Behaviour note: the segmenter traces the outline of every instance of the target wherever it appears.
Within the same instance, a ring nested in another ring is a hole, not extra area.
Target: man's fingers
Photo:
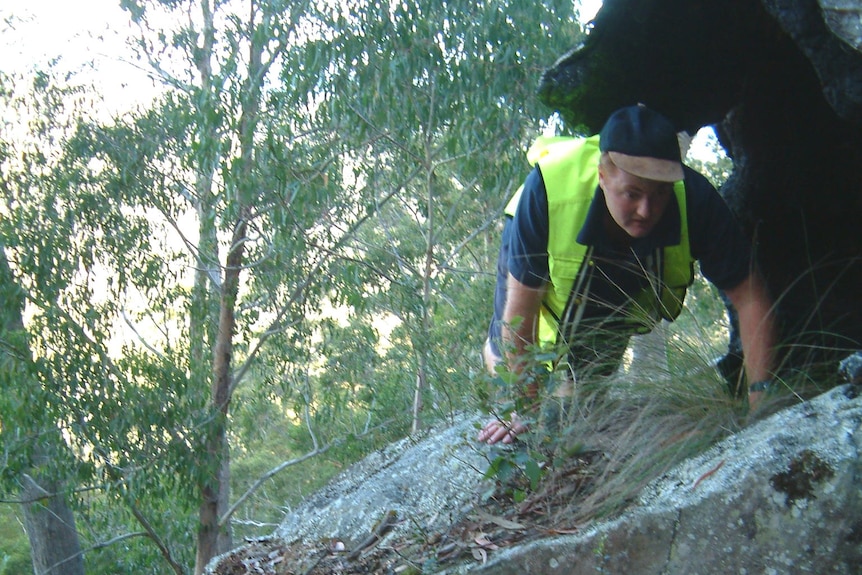
[[[481,442],[495,443],[498,439],[494,439],[495,435],[499,432],[500,428],[500,422],[495,420],[496,421],[492,421],[485,425],[479,433],[477,439]]]
[[[477,438],[478,441],[493,444],[500,442],[507,444],[512,443],[516,438],[517,434],[527,429],[520,421],[516,420],[510,423],[497,420],[493,420],[487,424],[480,432]]]
[[[496,431],[492,436],[492,443],[501,442],[505,444],[513,443],[515,437],[508,425],[500,425]]]

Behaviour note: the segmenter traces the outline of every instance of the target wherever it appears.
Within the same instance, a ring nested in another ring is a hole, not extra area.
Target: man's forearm
[[[761,279],[757,275],[753,274],[740,285],[727,293],[737,311],[739,322],[739,329],[744,355],[746,375],[750,384],[770,379],[773,375],[775,356],[775,347],[777,343],[777,331],[771,300]]]
[[[522,366],[525,350],[535,343],[536,333],[536,322],[535,318],[525,318],[522,316],[514,315],[508,318],[504,316],[503,320],[504,324],[502,328],[501,332],[507,365],[512,371],[520,372]]]
[[[539,312],[545,288],[536,288],[527,286],[509,275],[507,282],[507,299],[503,314],[503,324],[501,332],[506,363],[510,371],[514,373],[522,373],[524,366],[525,350],[536,341]]]
[[[740,320],[740,336],[742,340],[746,374],[749,384],[770,379],[773,375],[775,356],[774,349],[776,344],[775,329],[771,314],[768,314],[760,325],[755,325],[746,330],[742,327],[742,320]],[[745,333],[751,334],[746,337]]]

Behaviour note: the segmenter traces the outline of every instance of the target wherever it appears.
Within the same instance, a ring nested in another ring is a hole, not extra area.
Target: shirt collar
[[[638,254],[646,254],[658,248],[679,244],[681,240],[680,211],[675,192],[669,201],[664,214],[655,227],[646,237],[633,239],[631,247]],[[604,195],[599,187],[597,186],[583,226],[577,236],[577,242],[583,245],[599,247],[613,247],[610,239],[604,228],[604,219],[608,212]]]

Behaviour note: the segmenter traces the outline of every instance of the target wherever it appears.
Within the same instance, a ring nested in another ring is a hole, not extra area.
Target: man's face
[[[628,173],[611,164],[607,165],[601,164],[599,168],[599,183],[604,192],[608,210],[615,223],[632,238],[640,238],[649,234],[661,218],[673,192],[673,184],[644,179]]]

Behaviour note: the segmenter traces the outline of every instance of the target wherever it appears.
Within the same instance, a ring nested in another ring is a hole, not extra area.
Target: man
[[[631,334],[648,332],[661,319],[673,320],[680,313],[685,292],[693,278],[693,262],[698,259],[705,277],[725,293],[737,311],[752,408],[757,405],[770,381],[775,340],[772,304],[761,279],[753,269],[749,246],[722,198],[703,176],[682,164],[675,127],[667,118],[643,105],[622,108],[611,115],[599,135],[584,139],[560,138],[530,152],[535,167],[508,207],[499,259],[494,314],[483,352],[488,370],[493,376],[497,364],[504,361],[512,372],[522,373],[526,349],[535,344],[565,347],[573,376],[609,375],[616,369]],[[479,432],[478,441],[511,443],[526,427],[515,415],[511,421],[492,420]]]

